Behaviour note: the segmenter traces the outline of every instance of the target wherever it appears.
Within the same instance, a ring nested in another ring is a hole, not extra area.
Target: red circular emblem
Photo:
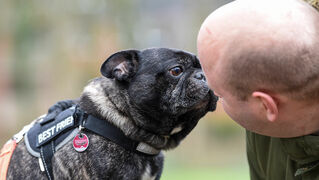
[[[89,140],[86,134],[82,133],[80,133],[76,135],[73,140],[73,146],[76,151],[81,152],[85,151],[88,148],[89,144]]]

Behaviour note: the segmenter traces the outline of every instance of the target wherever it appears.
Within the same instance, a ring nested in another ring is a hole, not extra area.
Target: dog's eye
[[[174,76],[179,76],[183,71],[181,67],[177,66],[169,70],[170,74]]]

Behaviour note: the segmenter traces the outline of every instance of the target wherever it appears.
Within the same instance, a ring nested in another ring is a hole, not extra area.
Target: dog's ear
[[[137,50],[124,50],[126,51],[121,51],[116,53],[112,55],[105,61],[101,67],[100,71],[101,71],[102,75],[108,78],[115,78],[120,81],[129,81],[131,77],[133,77],[136,73],[139,61],[138,57],[139,51]]]

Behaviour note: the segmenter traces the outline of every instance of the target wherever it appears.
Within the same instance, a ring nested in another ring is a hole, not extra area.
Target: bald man
[[[202,25],[198,37],[198,52],[199,58],[210,87],[219,96],[224,109],[229,116],[247,130],[247,153],[250,170],[251,179],[261,180],[319,179],[319,136],[315,135],[319,133],[319,13],[311,6],[300,0],[238,0],[221,7],[208,16]],[[316,4],[316,0],[310,0]]]

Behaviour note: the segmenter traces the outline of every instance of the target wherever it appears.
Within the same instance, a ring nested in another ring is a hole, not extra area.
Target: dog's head
[[[174,49],[162,48],[153,48],[140,51],[136,50],[129,50],[118,52],[109,57],[103,64],[101,68],[102,75],[108,78],[113,78],[127,90],[129,98],[129,102],[139,115],[135,120],[136,125],[146,130],[159,135],[168,136],[176,141],[166,148],[175,147],[194,127],[197,123],[199,119],[209,111],[215,110],[216,106],[217,98],[212,91],[208,88],[205,77],[200,66],[199,61],[195,55],[184,51]]]

